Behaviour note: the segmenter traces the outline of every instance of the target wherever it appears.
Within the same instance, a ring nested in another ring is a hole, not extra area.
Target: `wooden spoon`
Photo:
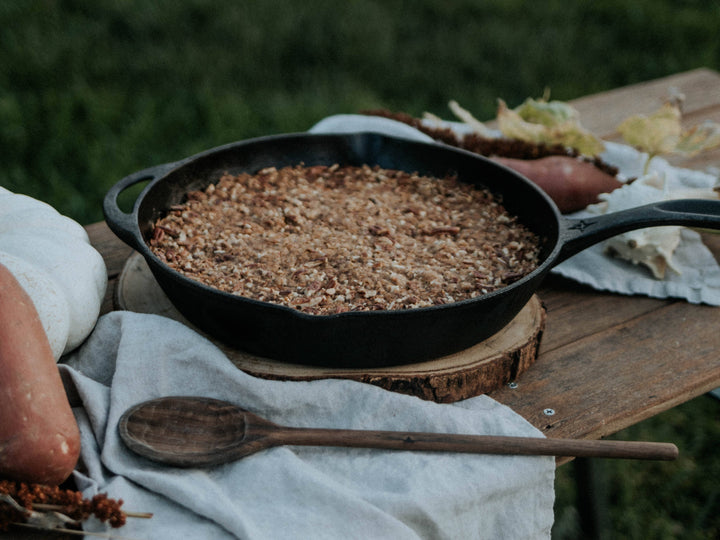
[[[296,445],[376,448],[403,450],[456,452],[515,455],[537,455],[672,460],[678,456],[678,447],[669,443],[632,442],[599,440],[583,440],[481,435],[301,428],[280,426],[230,403],[214,399],[198,397],[165,397],[138,404],[126,411],[119,421],[119,432],[122,440],[133,451],[151,460],[182,467],[202,467],[226,463],[274,446]]]

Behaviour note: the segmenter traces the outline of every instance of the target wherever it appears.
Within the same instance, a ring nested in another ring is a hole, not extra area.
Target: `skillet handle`
[[[677,199],[653,203],[630,209],[602,215],[578,219],[564,218],[564,228],[561,232],[561,250],[555,262],[557,264],[593,245],[622,233],[648,227],[669,225],[720,229],[720,200],[690,199]]]
[[[103,203],[103,212],[109,228],[124,242],[137,250],[143,241],[139,235],[135,212],[131,213],[123,212],[119,207],[117,199],[120,193],[134,185],[146,181],[151,181],[162,176],[177,165],[176,163],[166,163],[141,170],[129,175],[116,183],[106,194]]]

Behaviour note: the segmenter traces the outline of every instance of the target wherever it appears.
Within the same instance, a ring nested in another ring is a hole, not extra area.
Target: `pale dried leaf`
[[[471,129],[482,136],[491,137],[493,132],[480,121],[475,118],[470,112],[459,105],[456,101],[452,100],[448,105],[450,109],[456,117],[466,124],[471,127]]]
[[[639,114],[630,116],[621,123],[617,129],[627,143],[642,151],[652,155],[672,153],[676,148],[681,135],[681,113],[678,103],[666,103],[650,115]]]
[[[425,121],[432,124],[437,127],[442,126],[443,122],[443,121],[440,117],[429,112],[424,112],[422,118]]]
[[[65,528],[69,525],[78,526],[79,522],[61,513],[55,511],[41,512],[33,511],[26,517],[26,523],[31,526],[50,530],[55,529]]]
[[[14,498],[7,494],[0,493],[0,501],[7,504],[17,511],[26,514],[30,512],[28,510],[17,502]]]
[[[550,127],[564,125],[568,122],[579,123],[579,114],[577,110],[567,103],[555,100],[554,101],[538,100],[528,98],[519,106],[515,108],[515,111],[524,121],[536,124],[541,124]]]
[[[497,119],[500,131],[507,137],[518,139],[537,144],[558,144],[575,149],[583,155],[594,156],[604,151],[604,145],[601,140],[581,126],[577,112],[570,106],[561,102],[545,102],[529,99],[516,109],[510,109],[503,100],[499,100]]]
[[[693,156],[705,150],[720,146],[720,123],[708,121],[694,127],[687,131],[682,133],[678,140],[675,152],[689,156]]]

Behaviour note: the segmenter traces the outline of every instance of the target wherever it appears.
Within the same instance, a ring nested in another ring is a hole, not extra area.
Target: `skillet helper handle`
[[[273,434],[276,440],[288,445],[348,447],[365,448],[378,448],[409,451],[430,451],[509,455],[529,455],[654,460],[672,461],[678,457],[678,448],[672,443],[633,441],[595,440],[485,435],[474,435],[380,431],[368,431],[333,429],[281,428],[283,430]]]
[[[612,213],[578,219],[565,219],[565,228],[561,233],[562,248],[556,262],[559,263],[593,245],[617,235],[633,230],[657,226],[682,226],[715,229],[720,229],[720,200],[692,199],[678,199],[662,201]]]
[[[141,170],[127,176],[118,182],[107,192],[103,201],[103,212],[107,223],[110,229],[124,242],[134,248],[137,249],[142,242],[141,238],[136,237],[134,220],[135,216],[131,213],[127,213],[120,209],[118,202],[118,196],[125,190],[140,182],[151,181],[163,175],[175,166],[175,163],[166,163]]]

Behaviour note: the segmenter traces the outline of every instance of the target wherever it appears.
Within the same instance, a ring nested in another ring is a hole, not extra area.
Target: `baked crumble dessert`
[[[217,289],[261,301],[284,305],[312,314],[331,314],[349,311],[394,310],[439,305],[477,297],[503,287],[524,276],[538,266],[539,239],[502,206],[502,201],[486,190],[463,183],[452,176],[438,178],[368,166],[305,166],[301,164],[278,169],[270,167],[253,174],[226,175],[201,191],[189,192],[184,203],[172,207],[155,225],[150,249],[167,265],[186,276]]]

